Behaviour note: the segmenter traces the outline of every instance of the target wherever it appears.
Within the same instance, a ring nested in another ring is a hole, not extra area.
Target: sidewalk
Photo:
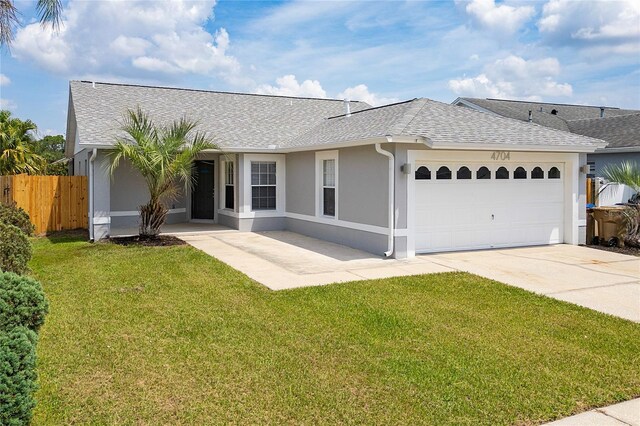
[[[634,426],[640,426],[640,398],[605,407],[596,409],[576,415],[552,422],[547,424],[547,426]]]

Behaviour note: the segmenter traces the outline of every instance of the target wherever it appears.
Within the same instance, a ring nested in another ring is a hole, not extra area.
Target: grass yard
[[[74,423],[117,424],[303,423],[448,424],[534,424],[640,396],[640,325],[635,324],[468,274],[454,273],[367,281],[279,292],[272,292],[233,269],[190,247],[139,247],[89,243],[65,236],[34,240],[33,274],[41,280],[52,306],[38,345],[40,387],[34,423],[55,425]]]

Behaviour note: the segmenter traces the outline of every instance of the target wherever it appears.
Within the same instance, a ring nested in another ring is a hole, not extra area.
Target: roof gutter
[[[395,161],[394,155],[390,152],[382,149],[380,143],[376,143],[375,148],[376,152],[387,157],[388,157],[388,184],[389,189],[388,194],[389,194],[388,201],[388,250],[384,253],[385,257],[390,257],[394,251],[394,225],[395,221],[394,212],[395,212],[394,203],[395,174],[394,173],[395,169],[394,165]],[[391,142],[393,141],[391,136],[387,136],[387,142]]]
[[[89,168],[88,172],[89,176],[89,207],[88,211],[89,217],[89,238],[90,242],[94,242],[94,227],[93,223],[94,215],[94,161],[97,155],[97,149],[93,147],[92,153],[89,159]]]

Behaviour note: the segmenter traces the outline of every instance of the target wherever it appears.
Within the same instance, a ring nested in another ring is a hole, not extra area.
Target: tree
[[[36,140],[31,143],[34,152],[44,158],[46,162],[45,168],[41,171],[47,175],[68,175],[67,161],[63,161],[65,158],[65,137],[62,135],[48,135],[39,140]]]
[[[121,123],[121,128],[126,134],[126,138],[118,138],[111,154],[111,164],[110,169],[112,176],[122,160],[126,159],[142,174],[149,191],[150,199],[148,203],[139,207],[141,218],[139,233],[141,237],[153,237],[157,236],[168,212],[165,202],[176,197],[179,193],[181,183],[188,192],[194,183],[193,162],[198,154],[207,149],[217,149],[216,145],[203,133],[195,131],[197,124],[184,117],[164,126],[156,125],[147,114],[139,107],[135,110],[128,110]]]
[[[623,184],[628,186],[636,192],[640,192],[640,169],[636,163],[628,161],[626,161],[620,164],[610,164],[605,167],[602,172],[604,178],[608,180],[612,184]]]
[[[4,175],[9,174],[16,174],[23,173],[36,174],[43,170],[45,163],[44,158],[34,152],[32,147],[33,137],[33,133],[37,128],[35,124],[30,120],[23,121],[17,118],[12,118],[10,112],[3,109],[0,113],[0,174]]]
[[[20,24],[19,13],[14,3],[14,0],[0,0],[0,46],[9,46],[13,40],[15,28]],[[56,31],[59,27],[62,10],[62,0],[38,0],[36,6],[40,21],[43,25],[50,24]]]
[[[605,189],[608,185],[615,184],[624,184],[631,188],[635,193],[629,201],[631,203],[623,209],[622,214],[626,229],[626,232],[623,238],[625,244],[636,247],[640,247],[640,170],[637,164],[627,161],[618,165],[614,164],[609,165],[604,168],[602,173],[604,178],[610,181],[602,188]]]

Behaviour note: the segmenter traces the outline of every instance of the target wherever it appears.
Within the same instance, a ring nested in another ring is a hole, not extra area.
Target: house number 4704
[[[494,151],[491,156],[490,158],[493,160],[510,160],[510,152],[508,151]]]

